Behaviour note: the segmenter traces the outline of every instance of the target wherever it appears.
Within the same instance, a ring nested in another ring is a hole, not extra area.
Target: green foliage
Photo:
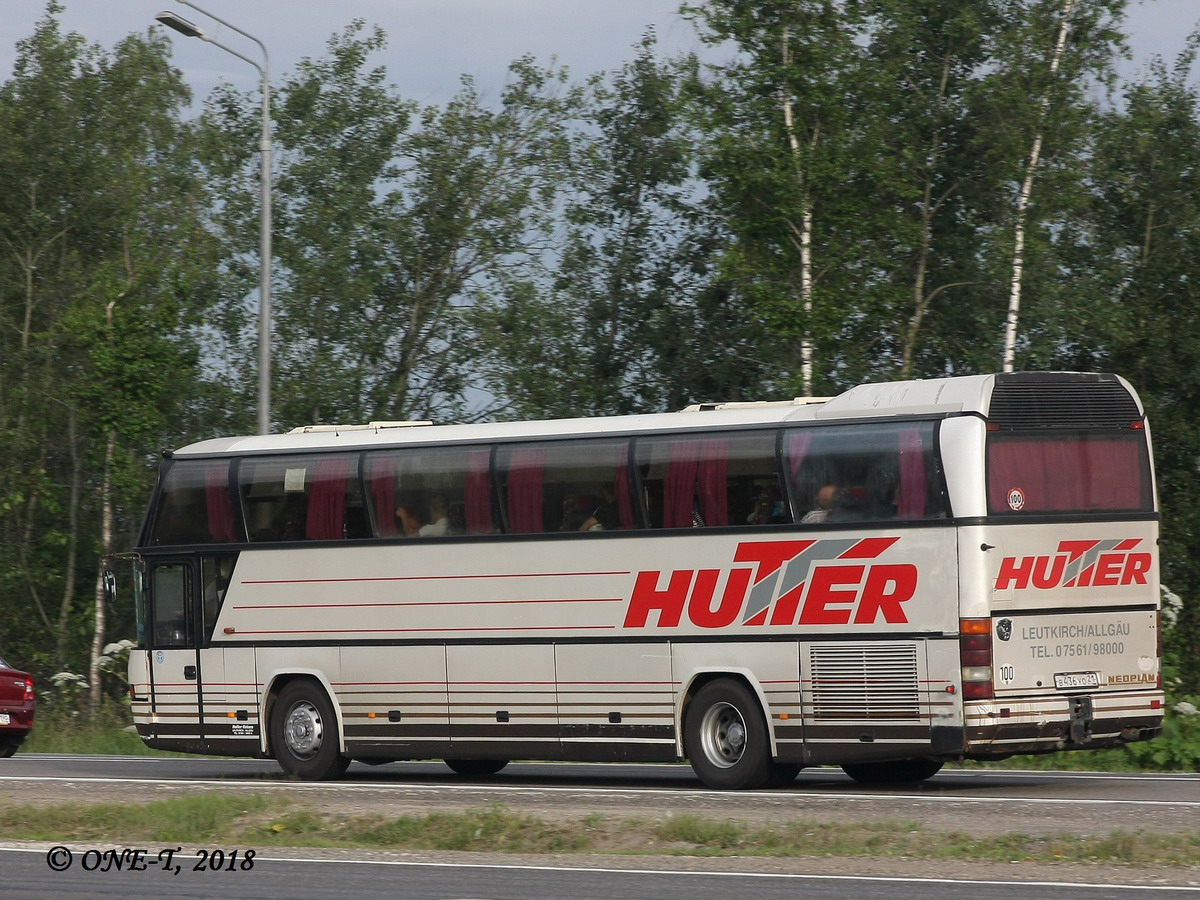
[[[1138,770],[1200,772],[1200,696],[1193,695],[1169,703],[1162,736],[1149,742],[1130,744],[1126,749]]]
[[[568,165],[567,123],[575,116],[582,92],[568,84],[565,72],[518,59],[496,106],[485,102],[469,79],[444,107],[423,106],[400,96],[370,59],[385,47],[382,33],[357,21],[330,41],[326,58],[304,60],[276,91],[275,135],[279,161],[275,205],[276,265],[275,418],[289,426],[317,422],[392,419],[461,418],[487,398],[466,397],[481,350],[473,309],[540,269],[558,189]],[[227,201],[219,223],[228,240],[245,233],[253,206],[241,201],[253,164],[230,150],[248,131],[244,104],[224,94],[210,106],[206,119],[224,136],[211,142],[211,159]]]
[[[503,293],[484,303],[477,316],[489,354],[483,359],[493,391],[509,400],[514,414],[528,416],[631,413],[676,408],[698,399],[730,399],[756,394],[762,374],[753,339],[763,334],[719,283],[715,256],[722,227],[699,203],[695,147],[701,137],[680,118],[683,101],[678,67],[656,58],[654,37],[648,34],[637,48],[637,59],[603,81],[592,81],[579,128],[573,135],[572,170],[565,173],[563,219],[567,233],[545,277],[506,278]]]
[[[113,509],[115,533],[127,545],[141,516],[150,475],[147,462],[162,445],[176,443],[198,380],[197,308],[179,302],[173,287],[205,267],[205,235],[199,223],[208,200],[192,164],[192,130],[179,117],[190,95],[168,62],[166,38],[129,36],[109,53],[59,28],[60,5],[51,3],[33,35],[19,43],[14,76],[0,87],[0,151],[6,188],[0,202],[0,432],[7,450],[0,462],[0,494],[7,508],[0,520],[0,639],[7,655],[33,669],[40,683],[74,658],[77,670],[88,645],[101,505]],[[183,243],[190,256],[174,252]]]

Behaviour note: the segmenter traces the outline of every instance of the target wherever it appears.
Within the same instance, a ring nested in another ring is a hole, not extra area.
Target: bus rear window
[[[988,507],[991,514],[1019,514],[1073,512],[1126,512],[1153,511],[1153,505],[1147,449],[1144,431],[1121,434],[1086,432],[1058,433],[1051,434],[991,433],[988,437]]]

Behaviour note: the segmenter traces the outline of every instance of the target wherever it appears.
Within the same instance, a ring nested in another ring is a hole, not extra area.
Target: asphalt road
[[[185,870],[179,875],[157,871],[86,871],[78,864],[63,873],[49,870],[43,849],[11,850],[0,848],[0,867],[5,895],[30,900],[56,900],[63,897],[209,898],[252,897],[261,900],[338,897],[401,900],[471,898],[494,900],[612,900],[616,898],[653,898],[657,900],[725,900],[732,896],[779,900],[838,900],[849,897],[869,897],[873,900],[960,900],[966,893],[975,900],[1129,900],[1149,895],[1164,898],[1195,898],[1200,888],[1134,887],[1125,885],[888,877],[635,870],[531,866],[435,865],[367,859],[262,859],[249,872],[191,872],[191,858],[180,858]]]
[[[143,800],[199,791],[278,792],[326,811],[403,813],[501,804],[549,819],[604,815],[662,817],[683,812],[750,821],[889,819],[920,822],[924,827],[974,833],[1106,833],[1116,830],[1200,831],[1200,775],[1122,775],[948,769],[920,786],[901,789],[863,788],[832,769],[807,770],[787,789],[731,793],[706,790],[684,766],[514,764],[490,779],[464,779],[437,762],[351,767],[343,781],[323,785],[287,781],[274,763],[248,760],[19,754],[0,763],[0,803]],[[482,854],[384,853],[269,849],[257,852],[253,862],[196,858],[197,849],[246,850],[255,848],[182,848],[163,863],[164,846],[137,848],[64,842],[71,864],[60,872],[66,855],[48,856],[52,843],[0,845],[0,895],[18,897],[236,897],[567,898],[640,898],[702,900],[733,895],[791,898],[859,897],[934,900],[954,898],[1023,898],[1173,896],[1200,897],[1200,858],[1191,869],[1135,870],[1103,865],[1058,867],[899,860],[786,860],[655,857],[518,857]],[[145,849],[146,856],[118,855],[125,850]]]

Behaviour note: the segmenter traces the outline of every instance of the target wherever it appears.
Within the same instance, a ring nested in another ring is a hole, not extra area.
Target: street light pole
[[[197,37],[222,49],[255,67],[260,74],[262,102],[260,190],[260,295],[258,341],[258,394],[257,425],[259,434],[269,434],[271,426],[271,287],[272,253],[272,149],[270,105],[269,56],[262,41],[234,25],[203,9],[189,0],[176,0],[207,17],[237,32],[257,44],[263,55],[262,64],[215,40],[196,25],[174,13],[165,11],[156,15],[157,21],[188,37]]]

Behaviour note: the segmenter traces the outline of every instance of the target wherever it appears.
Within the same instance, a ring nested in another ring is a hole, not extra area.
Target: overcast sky
[[[268,48],[273,79],[291,70],[300,58],[323,56],[328,38],[358,17],[384,28],[389,46],[374,62],[386,66],[389,81],[407,96],[428,102],[442,102],[455,93],[462,73],[472,74],[487,96],[496,96],[509,62],[529,52],[545,63],[554,55],[578,76],[617,67],[634,56],[631,48],[652,25],[665,51],[696,47],[692,28],[677,15],[678,0],[252,0],[201,0],[198,5],[261,39]],[[160,10],[172,10],[204,27],[215,39],[257,60],[260,51],[240,35],[171,0],[63,0],[62,26],[110,49],[123,35],[147,30]],[[1156,52],[1172,58],[1200,19],[1200,0],[1131,0],[1129,22],[1136,65]],[[211,45],[171,33],[175,40],[174,60],[201,101],[222,80],[248,91],[257,86],[257,75],[249,65]],[[0,0],[0,73],[4,79],[11,74],[16,41],[28,36],[44,13],[46,0]]]

